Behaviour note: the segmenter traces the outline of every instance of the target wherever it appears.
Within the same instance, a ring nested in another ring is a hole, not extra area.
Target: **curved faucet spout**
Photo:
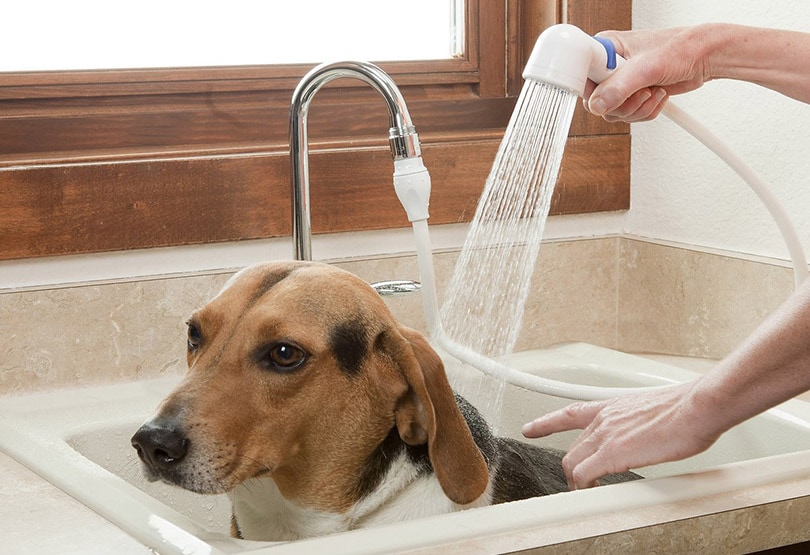
[[[311,260],[311,232],[308,153],[307,120],[309,105],[319,89],[332,80],[345,77],[357,79],[369,84],[381,94],[387,105],[390,116],[389,144],[394,161],[418,159],[421,167],[419,140],[403,97],[393,80],[377,66],[366,62],[339,62],[319,65],[305,75],[293,93],[290,117],[290,136],[293,238],[296,260]]]

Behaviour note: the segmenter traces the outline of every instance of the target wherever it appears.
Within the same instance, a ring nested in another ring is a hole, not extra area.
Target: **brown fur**
[[[409,444],[428,444],[431,462],[447,496],[458,504],[470,503],[483,494],[488,482],[488,469],[457,407],[440,360],[419,334],[398,324],[374,290],[359,278],[328,265],[305,263],[275,263],[254,267],[239,274],[222,293],[190,318],[201,334],[200,346],[188,351],[189,374],[160,407],[158,418],[181,425],[192,447],[201,451],[214,469],[214,477],[202,484],[177,484],[202,493],[228,492],[248,478],[271,475],[285,498],[301,505],[327,511],[344,511],[357,501],[357,481],[373,452],[395,425],[402,439]],[[306,363],[296,370],[280,373],[257,364],[257,353],[276,340],[292,344],[309,354]],[[335,342],[346,346],[348,352],[334,353]],[[347,322],[355,325],[335,331]]]

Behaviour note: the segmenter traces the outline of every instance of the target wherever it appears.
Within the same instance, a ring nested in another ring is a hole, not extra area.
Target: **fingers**
[[[584,430],[572,444],[563,459],[562,464],[570,490],[582,489],[597,486],[599,477],[615,472],[609,464],[611,458],[604,448],[605,439],[600,427],[601,423],[600,414],[610,401],[595,401],[593,402],[577,402],[532,421],[523,426],[522,433],[526,438],[537,438],[546,436],[554,433],[576,429]]]
[[[556,411],[547,414],[524,425],[522,429],[523,435],[528,438],[537,438],[546,436],[554,433],[576,429],[583,429],[587,427],[601,409],[601,404],[596,402],[577,402]]]
[[[633,95],[622,105],[611,113],[602,115],[606,121],[622,121],[631,123],[638,122],[649,121],[656,118],[664,108],[667,97],[666,91],[662,88],[654,87],[651,91],[646,89],[638,92]]]
[[[569,487],[572,490],[589,488],[598,485],[598,478],[612,472],[605,467],[605,454],[601,450],[602,442],[593,432],[592,427],[588,427],[575,441],[570,447],[562,462],[563,468],[565,472]]]
[[[630,117],[644,107],[653,96],[652,91],[648,88],[643,88],[630,95],[621,105],[614,109],[609,114],[606,112],[607,106],[601,97],[597,95],[593,95],[589,101],[589,109],[596,115],[604,116],[605,118],[612,117],[618,119]]]
[[[595,115],[603,117],[607,121],[613,122],[617,121],[636,122],[648,121],[657,117],[663,109],[667,99],[667,93],[665,89],[660,87],[650,87],[641,89],[633,93],[615,108],[600,95],[598,88],[590,96],[583,100],[583,104],[588,111]]]
[[[572,491],[599,486],[599,478],[613,472],[603,469],[601,458],[595,454],[581,461],[572,459],[570,453],[563,458],[563,468],[565,472],[569,488]]]

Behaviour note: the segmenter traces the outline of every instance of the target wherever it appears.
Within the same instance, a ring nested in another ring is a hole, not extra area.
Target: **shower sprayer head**
[[[587,79],[598,83],[604,80],[617,66],[621,59],[616,53],[611,41],[590,36],[576,26],[565,24],[558,24],[548,28],[538,37],[523,73],[524,79],[547,83],[571,92],[582,97]]]

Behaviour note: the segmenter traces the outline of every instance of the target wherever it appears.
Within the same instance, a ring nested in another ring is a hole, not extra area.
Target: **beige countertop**
[[[692,555],[698,553],[746,554],[781,546],[810,541],[810,527],[807,523],[807,516],[810,512],[810,468],[806,478],[705,497],[690,501],[665,504],[544,526],[503,536],[472,540],[441,548],[411,551],[408,555],[479,555],[498,553],[549,555],[610,554],[615,553],[645,555],[656,553]]]
[[[3,545],[2,552],[9,555],[72,555],[146,555],[153,552],[85,506],[3,453],[0,453],[0,533]]]

